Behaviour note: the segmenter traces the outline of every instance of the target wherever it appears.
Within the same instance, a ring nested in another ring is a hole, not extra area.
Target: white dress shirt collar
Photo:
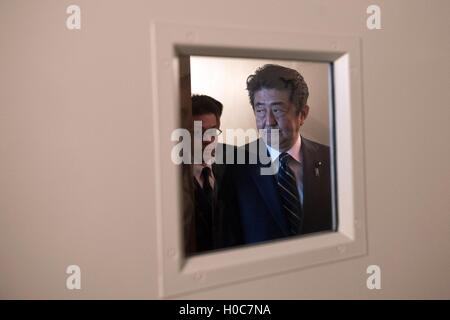
[[[297,140],[294,144],[287,152],[288,154],[298,162],[301,163],[300,148],[301,150],[301,136],[299,135]],[[266,144],[268,150],[270,154],[272,162],[276,161],[279,156],[281,153],[280,151]]]
[[[193,174],[195,178],[202,188],[203,188],[203,181],[201,175],[202,171],[204,167],[209,167],[211,171],[210,170],[211,173],[209,177],[210,185],[214,188],[215,179],[214,176],[212,169],[212,164],[193,164]]]

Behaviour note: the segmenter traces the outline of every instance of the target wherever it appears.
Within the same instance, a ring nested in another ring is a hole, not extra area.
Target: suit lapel
[[[267,166],[261,164],[258,155],[258,164],[250,166],[250,175],[260,195],[268,209],[268,210],[285,236],[289,235],[285,217],[284,218],[281,203],[279,197],[278,189],[276,180],[275,175],[262,175],[260,169]]]
[[[311,209],[315,207],[314,201],[316,193],[317,195],[319,184],[319,179],[317,174],[321,175],[319,164],[321,160],[316,157],[317,153],[313,145],[308,142],[310,141],[302,137],[301,136],[302,141],[301,145],[301,149],[303,160],[304,165],[303,170],[303,190],[304,198],[303,209],[305,217],[305,222],[306,224],[313,213]]]
[[[225,166],[226,165],[213,163],[212,166],[211,166],[215,181],[215,188],[216,190],[220,188],[221,182],[222,182],[225,168]]]

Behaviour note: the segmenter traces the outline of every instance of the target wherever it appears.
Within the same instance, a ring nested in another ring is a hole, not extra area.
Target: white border
[[[367,253],[363,143],[363,118],[362,113],[360,43],[359,38],[349,37],[305,35],[300,33],[263,30],[250,30],[182,25],[171,23],[151,23],[153,113],[154,119],[156,212],[157,218],[158,273],[159,293],[161,297],[174,297],[181,294],[212,287],[264,276],[360,256]],[[179,126],[180,109],[179,102],[179,76],[177,58],[178,53],[183,54],[319,61],[334,62],[334,105],[336,150],[338,227],[337,231],[243,247],[186,258],[183,253],[181,219],[181,189],[173,187],[180,185],[180,168],[172,163],[170,155],[173,143],[170,139],[172,130]]]

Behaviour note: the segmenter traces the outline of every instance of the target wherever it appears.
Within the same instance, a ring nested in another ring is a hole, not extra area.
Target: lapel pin
[[[322,166],[322,162],[321,161],[317,161],[319,162],[316,162],[315,169],[315,176],[317,177],[321,176],[320,175],[319,167]]]

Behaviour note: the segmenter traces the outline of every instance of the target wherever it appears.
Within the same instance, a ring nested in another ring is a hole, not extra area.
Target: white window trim
[[[159,22],[151,24],[152,77],[153,131],[155,147],[155,160],[154,169],[156,200],[159,293],[161,297],[171,297],[211,287],[223,285],[255,278],[361,256],[367,253],[363,140],[363,128],[360,41],[357,37],[304,34],[290,31],[258,30],[185,25]],[[180,118],[178,57],[179,53],[191,55],[229,56],[270,59],[281,59],[332,62],[334,67],[334,125],[336,148],[335,160],[337,173],[337,208],[339,224],[337,232],[329,232],[215,252],[187,258],[183,255],[182,228],[181,188],[172,188],[180,185],[179,166],[172,163],[170,156],[174,143],[170,139],[172,130],[178,127]]]

